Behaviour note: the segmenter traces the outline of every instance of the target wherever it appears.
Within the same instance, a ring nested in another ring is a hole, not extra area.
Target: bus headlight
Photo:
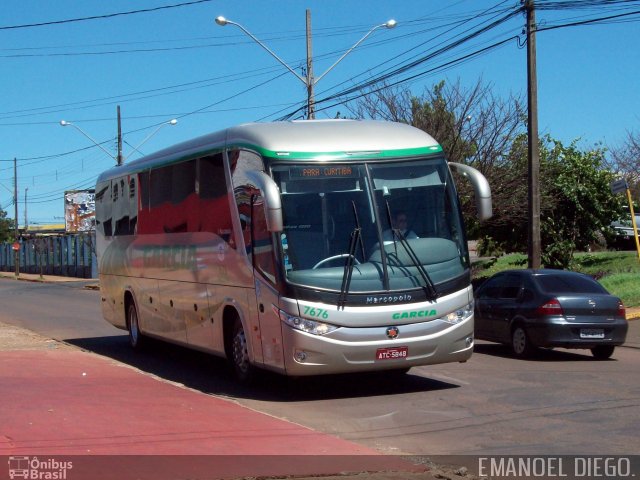
[[[281,320],[293,328],[304,332],[316,335],[324,335],[333,331],[340,327],[325,323],[296,316],[290,315],[282,310],[278,310],[278,313]]]
[[[456,324],[466,320],[472,316],[474,311],[474,302],[470,302],[469,304],[448,314],[441,319],[446,322],[452,324]]]

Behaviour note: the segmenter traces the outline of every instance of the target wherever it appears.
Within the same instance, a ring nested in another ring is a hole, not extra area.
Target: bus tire
[[[127,303],[127,322],[129,342],[131,346],[134,350],[140,350],[144,347],[145,341],[144,337],[140,329],[137,308],[133,299],[130,299]]]
[[[233,328],[231,347],[231,360],[233,365],[236,378],[243,383],[248,383],[253,379],[255,367],[251,364],[248,352],[248,344],[245,332],[241,320],[236,317]]]

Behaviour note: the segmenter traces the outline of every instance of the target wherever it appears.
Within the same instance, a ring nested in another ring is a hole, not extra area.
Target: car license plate
[[[408,356],[408,347],[404,346],[399,346],[401,347],[381,348],[376,351],[376,360],[389,360],[407,358]]]
[[[580,332],[580,338],[587,339],[604,339],[605,337],[604,330],[602,329],[581,329]]]

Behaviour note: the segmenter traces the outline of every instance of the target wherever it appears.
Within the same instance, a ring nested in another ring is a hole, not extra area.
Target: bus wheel
[[[143,349],[144,342],[144,338],[140,330],[139,326],[137,310],[135,303],[132,299],[128,304],[127,311],[127,323],[129,335],[129,342],[132,347],[137,350]]]
[[[241,382],[246,383],[250,382],[253,377],[254,369],[250,362],[248,352],[248,345],[246,335],[240,319],[236,319],[233,330],[232,345],[232,360],[236,376]]]

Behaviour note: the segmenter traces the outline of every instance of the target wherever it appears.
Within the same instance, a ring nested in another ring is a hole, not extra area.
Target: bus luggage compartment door
[[[284,364],[281,322],[278,314],[273,308],[279,304],[279,299],[278,292],[270,285],[256,272],[256,298],[258,313],[260,336],[261,341],[264,366],[268,368],[280,371],[284,371]]]

